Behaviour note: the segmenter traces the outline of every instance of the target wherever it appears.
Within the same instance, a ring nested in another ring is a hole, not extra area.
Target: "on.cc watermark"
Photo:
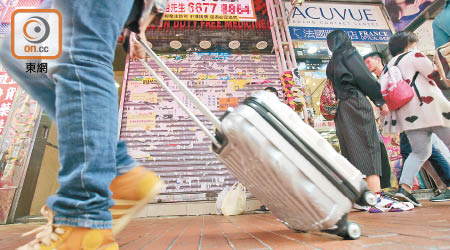
[[[62,49],[62,20],[60,12],[54,9],[18,9],[13,12],[11,20],[12,29],[11,32],[11,52],[14,57],[18,59],[55,59],[60,56]]]

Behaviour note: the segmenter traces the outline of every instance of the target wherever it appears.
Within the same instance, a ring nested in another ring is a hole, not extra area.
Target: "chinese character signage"
[[[291,38],[295,40],[326,40],[326,36],[334,30],[344,30],[349,36],[352,41],[377,42],[388,42],[392,33],[388,30],[375,30],[363,29],[365,30],[359,29],[357,30],[353,29],[331,28],[321,28],[299,27],[289,27]]]
[[[240,0],[233,2],[206,0],[169,0],[166,9],[164,20],[178,20],[201,21],[256,21],[256,17],[252,0]]]
[[[18,86],[12,79],[4,70],[0,68],[0,135],[3,133],[4,127],[11,110],[11,107],[16,93],[18,88]]]
[[[289,28],[292,40],[326,40],[326,36],[334,30],[343,30],[348,34],[352,41],[373,42],[387,42],[392,34],[379,6],[373,5],[354,5],[347,4],[343,5],[323,3],[305,3],[300,6],[296,6],[290,17]],[[290,2],[286,4],[290,8]]]
[[[238,98],[236,97],[228,97],[224,98],[220,98],[218,99],[219,103],[219,110],[221,111],[225,111],[230,107],[237,107],[238,105]]]

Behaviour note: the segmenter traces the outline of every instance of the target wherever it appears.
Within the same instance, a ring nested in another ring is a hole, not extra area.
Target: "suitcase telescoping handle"
[[[164,63],[152,50],[148,45],[137,36],[136,37],[137,42],[145,49],[147,54],[151,59],[155,61],[157,65],[161,67],[168,76],[177,86],[189,99],[205,116],[220,132],[221,124],[219,119],[199,100],[197,96],[188,89],[177,77]],[[203,131],[212,141],[217,148],[221,148],[221,144],[217,140],[214,135],[210,132],[203,122],[199,120],[197,116],[192,112],[189,109],[175,94],[167,85],[156,73],[147,63],[144,59],[140,59],[140,61],[144,66],[155,78],[162,86],[172,97],[178,104],[191,118]]]

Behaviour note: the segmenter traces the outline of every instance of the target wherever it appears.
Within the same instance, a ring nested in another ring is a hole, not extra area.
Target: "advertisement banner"
[[[297,40],[326,40],[326,36],[334,30],[344,30],[350,37],[352,41],[371,42],[387,42],[392,34],[379,6],[373,5],[362,5],[344,4],[346,5],[323,3],[304,3],[300,6],[295,6],[289,21],[289,28],[292,39]],[[285,3],[290,9],[290,3]]]
[[[383,0],[387,11],[393,23],[396,32],[404,30],[407,26],[427,8],[435,1],[433,0],[408,0],[404,1],[388,0]]]
[[[169,0],[166,9],[164,19],[165,21],[172,20],[199,21],[256,21],[256,16],[253,1],[251,0],[238,0],[234,2],[206,0]]]
[[[18,87],[17,83],[13,81],[11,77],[0,67],[0,135],[2,134],[7,120],[11,110],[15,95],[17,91]]]

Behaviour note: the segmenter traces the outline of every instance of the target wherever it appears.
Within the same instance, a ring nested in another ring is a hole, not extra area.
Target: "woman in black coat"
[[[381,93],[380,86],[377,81],[367,68],[363,60],[357,51],[352,45],[349,37],[344,31],[336,30],[327,35],[327,43],[329,48],[333,53],[326,70],[327,76],[332,82],[336,96],[339,101],[337,112],[335,118],[336,130],[343,156],[345,157],[365,175],[370,190],[377,193],[380,199],[378,204],[368,211],[373,212],[398,211],[408,210],[402,203],[395,201],[381,193],[380,179],[381,173],[381,156],[380,145],[378,140],[376,124],[372,107],[366,97],[367,95],[380,110],[383,116],[387,114],[389,110]]]

